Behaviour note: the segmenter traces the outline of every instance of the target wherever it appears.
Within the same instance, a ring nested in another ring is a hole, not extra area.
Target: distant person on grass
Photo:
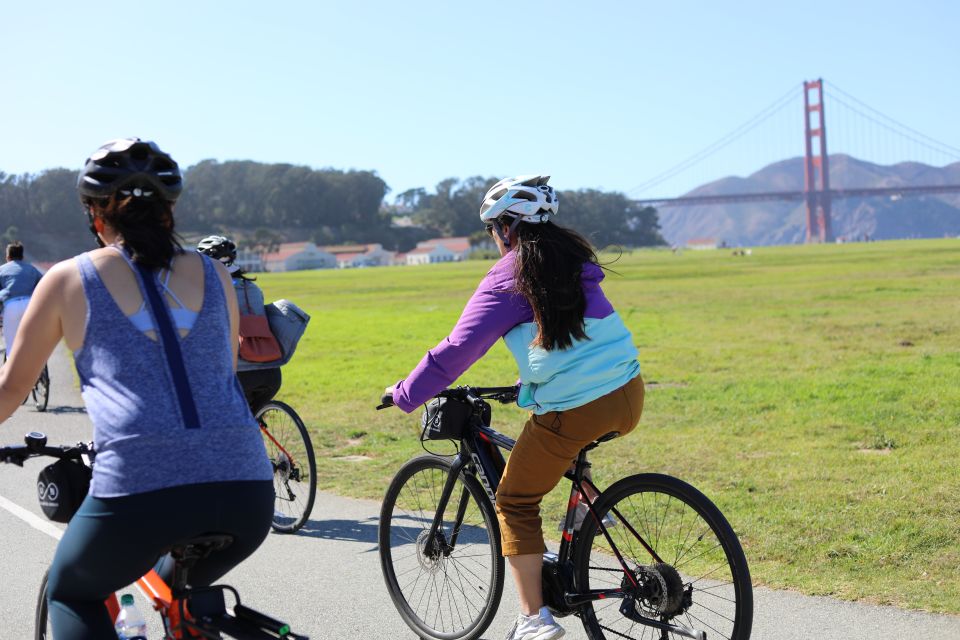
[[[6,263],[0,266],[0,306],[2,306],[2,322],[6,353],[7,357],[11,355],[15,337],[21,320],[26,310],[31,297],[42,275],[35,267],[28,263],[24,262],[24,247],[18,240],[6,246]]]
[[[542,554],[545,550],[540,513],[541,498],[554,488],[584,446],[611,431],[627,435],[638,424],[643,407],[644,389],[632,336],[599,287],[604,275],[594,251],[585,237],[550,221],[559,209],[557,195],[547,183],[549,176],[525,176],[498,181],[487,193],[480,209],[480,218],[502,255],[479,285],[450,335],[428,353],[406,378],[386,390],[401,409],[409,413],[457,379],[502,337],[519,365],[521,383],[518,404],[531,412],[507,464],[495,498],[504,555],[508,557],[520,599],[520,614],[507,640],[555,640],[565,634],[543,605],[541,579]],[[578,514],[582,523],[585,509]]]

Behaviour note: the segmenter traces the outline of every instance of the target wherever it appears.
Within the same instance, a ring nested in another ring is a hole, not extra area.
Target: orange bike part
[[[267,429],[265,425],[260,421],[260,426],[261,430],[280,451],[295,465],[295,462],[290,454],[286,450],[272,435]]]

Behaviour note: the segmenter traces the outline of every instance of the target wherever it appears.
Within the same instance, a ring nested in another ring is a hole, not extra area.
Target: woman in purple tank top
[[[190,573],[193,585],[210,584],[256,550],[269,530],[273,512],[272,470],[259,432],[235,376],[238,311],[228,272],[219,263],[194,252],[183,252],[174,231],[173,207],[183,187],[179,165],[154,143],[133,139],[112,140],[91,154],[79,176],[78,191],[92,231],[101,248],[55,265],[40,282],[23,317],[10,358],[0,372],[0,421],[10,416],[26,395],[61,338],[73,352],[97,453],[90,491],[60,541],[49,574],[50,621],[57,640],[117,637],[103,601],[109,594],[137,580],[174,544],[203,534],[218,533],[233,536],[232,545],[200,561]]]

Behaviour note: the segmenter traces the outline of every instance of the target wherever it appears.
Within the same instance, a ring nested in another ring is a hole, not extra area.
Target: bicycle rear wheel
[[[636,621],[641,617],[705,632],[710,640],[748,640],[751,632],[753,611],[752,588],[747,562],[735,533],[717,507],[697,489],[679,479],[657,474],[641,474],[622,479],[602,493],[595,506],[598,518],[610,514],[615,524],[605,527],[631,572],[626,575],[594,518],[587,517],[575,541],[575,566],[577,591],[582,593],[590,589],[621,589],[635,596],[632,601],[613,597],[596,601],[583,607],[581,618],[591,640],[614,638],[679,640],[682,636],[673,632],[665,633]],[[661,558],[659,563],[645,547],[643,541]]]
[[[36,382],[32,391],[32,396],[37,410],[41,412],[45,411],[48,405],[50,380],[47,365],[45,364],[37,381]]]
[[[48,608],[47,593],[48,575],[49,571],[45,571],[42,580],[37,602],[35,613],[35,625],[34,640],[52,640],[52,636],[48,618]]]
[[[476,479],[468,475],[460,474],[443,515],[442,525],[435,545],[428,545],[429,533],[443,489],[451,468],[450,459],[422,455],[405,463],[393,479],[385,495],[379,521],[379,551],[382,570],[389,593],[402,618],[419,637],[443,640],[470,640],[480,637],[495,616],[503,590],[504,560],[501,553],[499,528],[492,504]]]
[[[275,506],[272,526],[277,532],[292,533],[301,528],[309,517],[315,500],[317,485],[315,453],[307,429],[297,413],[287,404],[275,400],[269,402],[258,411],[256,416],[274,472]]]

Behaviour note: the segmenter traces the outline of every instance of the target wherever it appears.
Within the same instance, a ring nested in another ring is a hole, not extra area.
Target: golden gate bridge
[[[899,185],[882,187],[845,188],[831,188],[824,95],[825,84],[822,79],[804,82],[802,86],[804,127],[804,174],[803,189],[779,191],[685,196],[669,198],[641,198],[633,201],[642,206],[672,207],[770,201],[803,201],[806,206],[806,242],[830,242],[834,240],[831,215],[833,200],[857,197],[904,197],[931,194],[960,193],[960,184]],[[905,142],[932,155],[953,161],[960,160],[960,150],[923,134],[883,114],[831,84],[830,98],[853,117],[860,117],[893,137],[899,137],[902,154]],[[790,92],[726,136],[680,163],[640,185],[631,191],[647,191],[660,185],[713,155],[756,128],[789,105],[796,92]]]

